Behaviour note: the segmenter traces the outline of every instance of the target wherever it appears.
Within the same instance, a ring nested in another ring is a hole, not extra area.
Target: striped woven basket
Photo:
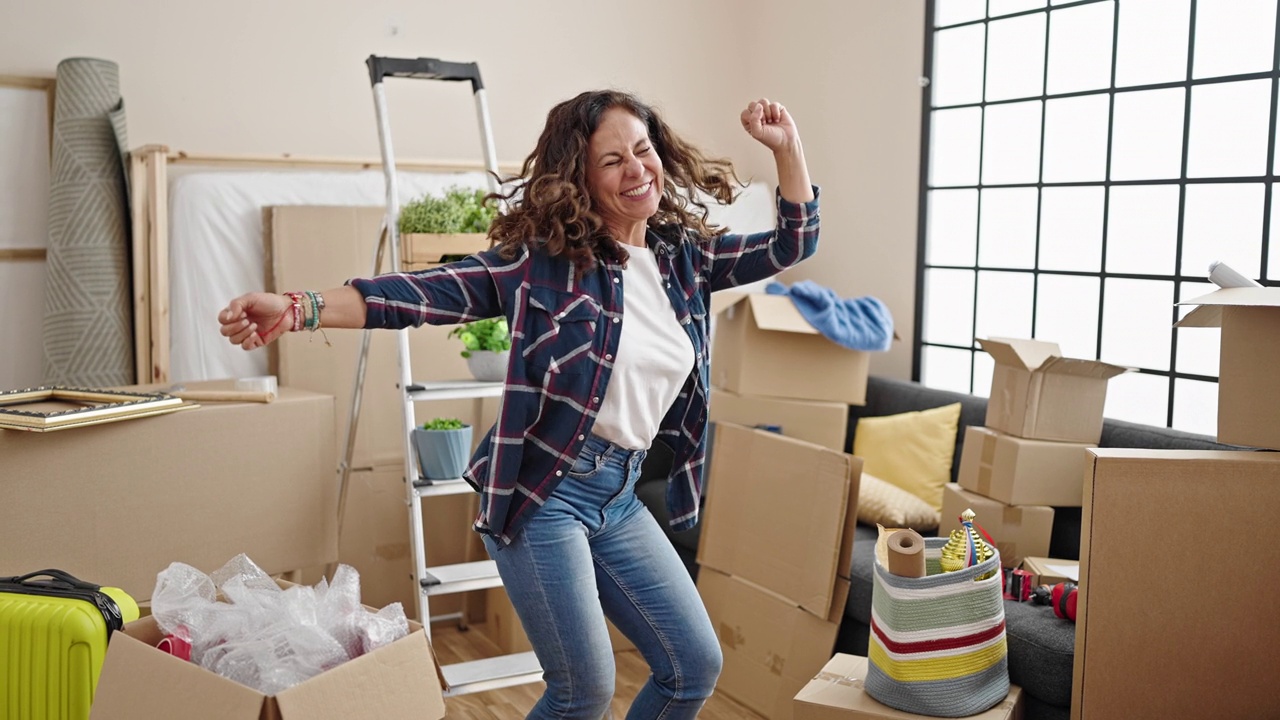
[[[864,690],[885,705],[907,712],[938,717],[963,717],[983,712],[1006,698],[1009,688],[1005,626],[998,550],[988,560],[961,570],[945,573],[940,570],[941,549],[947,544],[947,538],[925,538],[926,576],[920,579],[895,576],[876,563],[874,577],[871,633],[868,652],[869,666]],[[975,581],[977,577],[995,571],[991,577]]]

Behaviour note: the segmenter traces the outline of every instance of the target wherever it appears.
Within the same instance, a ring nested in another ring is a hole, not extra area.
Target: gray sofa
[[[1027,720],[1066,720],[1069,716],[1074,654],[1074,624],[1055,617],[1050,607],[1005,601],[1010,680],[1024,689]],[[928,388],[915,383],[873,376],[868,381],[866,406],[851,406],[845,451],[851,451],[859,418],[898,414],[960,402],[962,406],[951,478],[956,478],[966,426],[985,424],[986,398]],[[836,645],[836,651],[866,656],[871,602],[871,578],[876,528],[861,524],[857,525],[851,570],[852,586]],[[1192,449],[1234,449],[1201,435],[1119,421],[1105,420],[1100,447]],[[646,460],[636,492],[664,526],[667,515],[662,492],[672,456],[664,447],[656,446]],[[1079,559],[1081,508],[1056,508],[1049,555],[1055,558]],[[697,576],[696,557],[699,527],[668,535],[692,575]]]

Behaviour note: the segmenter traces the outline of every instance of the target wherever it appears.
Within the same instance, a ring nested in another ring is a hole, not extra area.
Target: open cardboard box
[[[741,394],[864,405],[871,353],[848,349],[828,339],[804,319],[788,296],[757,293],[726,293],[713,294],[711,309],[716,319],[711,370],[713,385]]]
[[[1276,362],[1280,355],[1280,288],[1257,287],[1223,289],[1179,304],[1195,307],[1175,327],[1221,327],[1217,438],[1219,442],[1280,450],[1280,373],[1276,373]]]
[[[1059,346],[1055,343],[1027,339],[992,338],[978,340],[979,345],[992,356],[995,363],[985,422],[986,426],[1022,438],[1097,444],[1101,437],[1107,380],[1130,369],[1100,361],[1062,357]]]
[[[347,720],[367,717],[382,720],[437,720],[445,716],[444,681],[423,627],[410,619],[408,636],[340,665],[276,695],[264,694],[155,648],[164,635],[153,616],[129,624],[112,635],[91,709],[90,720],[138,720],[144,718],[181,718],[185,720]]]

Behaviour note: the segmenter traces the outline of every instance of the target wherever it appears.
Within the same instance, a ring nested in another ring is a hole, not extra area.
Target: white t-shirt
[[[597,435],[627,449],[647,449],[656,436],[663,418],[676,399],[694,365],[694,352],[691,340],[678,321],[673,307],[665,291],[656,260],[651,250],[635,246],[622,245],[631,257],[623,274],[623,319],[620,338],[611,378],[603,399],[593,431]]]

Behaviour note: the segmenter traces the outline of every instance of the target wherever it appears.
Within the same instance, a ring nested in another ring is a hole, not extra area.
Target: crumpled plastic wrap
[[[243,553],[209,576],[185,563],[173,563],[158,575],[151,611],[162,632],[190,639],[192,661],[211,671],[271,696],[358,656],[388,644],[408,634],[408,622],[400,603],[393,603],[374,614],[360,604],[359,573],[348,565],[339,565],[331,582],[282,589]]]

